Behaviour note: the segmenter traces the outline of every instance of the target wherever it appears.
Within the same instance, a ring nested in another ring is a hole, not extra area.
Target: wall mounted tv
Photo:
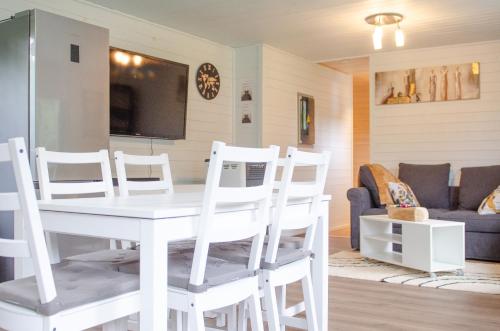
[[[189,65],[178,63],[116,48],[110,48],[110,134],[115,135],[170,139],[185,139],[186,131],[186,119]]]

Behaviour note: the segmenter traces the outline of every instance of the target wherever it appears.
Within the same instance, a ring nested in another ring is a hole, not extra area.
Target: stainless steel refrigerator
[[[48,150],[74,152],[95,151],[108,148],[109,142],[109,33],[107,29],[35,9],[18,13],[10,18],[0,21],[0,144],[12,137],[24,137],[30,150],[30,162],[33,176],[36,182],[36,166],[34,156],[34,149],[39,146],[45,146]],[[58,166],[50,168],[51,180],[100,179],[97,166],[90,165],[83,167],[71,167]],[[11,169],[5,164],[0,166],[0,193],[15,189]],[[0,237],[9,238],[13,237],[13,216],[4,212],[0,217]],[[13,262],[3,258],[0,262],[0,282],[13,277]]]

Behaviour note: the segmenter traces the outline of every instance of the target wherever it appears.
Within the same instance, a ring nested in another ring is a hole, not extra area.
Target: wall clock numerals
[[[197,88],[202,97],[208,100],[214,99],[218,95],[220,88],[220,77],[218,72],[216,68],[213,64],[208,63],[204,63],[198,68],[196,76]]]

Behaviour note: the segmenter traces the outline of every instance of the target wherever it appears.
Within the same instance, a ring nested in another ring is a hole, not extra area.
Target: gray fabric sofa
[[[443,192],[443,180],[436,177],[443,177],[447,173],[441,168],[445,165],[425,166],[400,164],[399,178],[411,186],[420,203],[429,210],[430,218],[461,222],[465,222],[465,250],[466,258],[495,261],[500,261],[500,214],[492,215],[478,215],[477,209],[482,199],[500,185],[500,166],[463,168],[459,187],[453,186],[448,188],[449,173],[446,179],[446,195],[439,198],[443,201],[438,202],[434,199],[427,199],[436,195],[437,190]],[[380,205],[373,179],[366,166],[361,166],[360,171],[361,187],[348,189],[347,196],[350,202],[351,218],[351,245],[353,249],[359,249],[359,216],[364,215],[376,215],[387,214],[385,207]],[[394,226],[393,233],[401,233],[400,227]],[[431,206],[425,206],[428,201],[432,201]]]

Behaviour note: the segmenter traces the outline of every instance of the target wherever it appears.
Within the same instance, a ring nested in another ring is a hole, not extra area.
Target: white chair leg
[[[116,249],[118,248],[118,244],[116,240],[110,240],[110,249]]]
[[[277,299],[279,316],[283,316],[285,315],[286,305],[286,283],[285,285],[277,287]],[[285,324],[281,324],[280,331],[285,331]]]
[[[280,331],[280,318],[279,316],[277,300],[275,288],[270,283],[266,283],[264,287],[264,297],[267,315],[268,327],[270,331]]]
[[[182,319],[182,331],[187,331],[188,329],[188,313],[184,312],[181,313]]]
[[[247,331],[247,326],[248,322],[246,305],[246,301],[244,301],[240,303],[238,309],[238,331]]]
[[[237,317],[237,307],[238,306],[234,305],[232,306],[231,307],[230,312],[227,317],[227,330],[230,331],[236,331],[238,327],[237,324],[238,324]]]
[[[111,322],[109,322],[103,325],[102,330],[103,331],[127,331],[128,329],[128,316],[124,318],[118,319]]]
[[[216,326],[220,328],[224,327],[226,324],[226,314],[221,312],[217,312],[219,313],[216,313]]]
[[[176,319],[176,330],[179,331],[183,331],[183,315],[182,311],[177,310],[175,311]]]
[[[205,330],[204,317],[203,311],[200,310],[195,307],[191,307],[189,308],[188,317],[188,330],[191,331],[203,331]]]
[[[314,294],[314,290],[312,285],[311,274],[312,273],[308,272],[305,278],[302,279],[302,284],[306,314],[307,323],[309,331],[317,331],[318,327],[315,302]]]
[[[58,263],[60,262],[60,258],[58,240],[57,235],[56,233],[52,233],[46,232],[45,235],[46,243],[49,254],[50,262],[52,264]]]
[[[253,294],[250,298],[247,299],[248,303],[250,317],[251,319],[251,323],[252,331],[262,331],[264,330],[262,314],[262,311],[260,303],[260,297],[258,288],[256,288]]]

